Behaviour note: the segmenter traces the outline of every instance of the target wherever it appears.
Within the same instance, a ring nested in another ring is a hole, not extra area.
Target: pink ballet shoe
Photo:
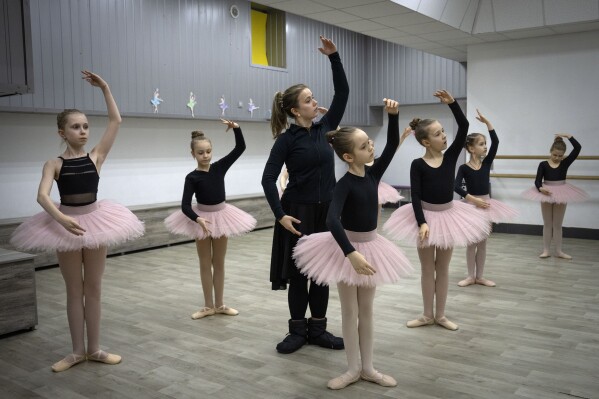
[[[544,251],[544,252],[539,255],[539,258],[546,259],[544,258],[549,258],[550,256],[550,254],[549,253]]]
[[[123,358],[120,356],[115,354],[111,354],[106,352],[102,350],[98,350],[92,354],[88,354],[87,357],[88,360],[113,365],[119,364]]]
[[[460,287],[464,287],[475,284],[475,280],[473,277],[469,276],[465,279],[460,281],[457,285]]]
[[[360,378],[360,372],[353,376],[348,373],[344,373],[344,374],[338,377],[332,379],[328,381],[327,386],[329,389],[336,390],[342,389],[353,383],[357,382]]]
[[[191,317],[193,320],[204,318],[204,317],[214,315],[216,312],[214,308],[204,307],[198,311],[192,314]]]
[[[482,278],[478,278],[475,280],[476,284],[481,285],[488,287],[495,287],[496,285],[496,283],[492,281],[481,277]]]
[[[434,319],[423,315],[420,318],[408,321],[406,325],[409,328],[413,328],[430,325],[434,324]]]
[[[375,370],[374,375],[367,375],[362,370],[360,376],[363,380],[375,383],[384,387],[393,387],[397,385],[397,381],[392,377],[381,373]]]
[[[449,330],[454,331],[458,330],[458,325],[454,323],[449,320],[444,316],[438,319],[435,319],[436,324],[437,324]]]
[[[215,309],[215,313],[218,314],[222,314],[231,316],[235,316],[239,314],[239,312],[235,309],[223,305]]]
[[[556,256],[559,258],[569,260],[573,259],[572,258],[570,255],[566,254],[563,252],[558,252]]]
[[[84,355],[70,354],[58,362],[52,365],[52,371],[56,372],[60,372],[65,371],[78,364],[86,360],[86,356]]]

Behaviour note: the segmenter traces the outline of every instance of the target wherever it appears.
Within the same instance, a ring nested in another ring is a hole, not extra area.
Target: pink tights
[[[342,330],[348,365],[348,375],[355,376],[359,374],[361,370],[368,375],[372,375],[376,372],[373,366],[373,305],[376,287],[364,287],[350,286],[343,283],[337,283],[338,291],[340,299],[342,315]]]
[[[57,252],[60,270],[66,285],[67,299],[67,314],[73,349],[73,354],[82,355],[86,353],[85,349],[84,332],[87,328],[87,353],[95,353],[100,349],[99,344],[101,308],[101,281],[105,266],[107,248],[103,247],[98,249],[85,249],[77,251]]]
[[[421,265],[421,285],[423,300],[424,311],[423,312],[424,316],[430,319],[435,318],[438,320],[444,317],[448,291],[448,274],[449,264],[451,259],[453,248],[445,249],[429,246],[430,247],[418,248],[418,253]],[[433,315],[433,302],[437,306]]]
[[[475,279],[481,279],[483,275],[484,268],[486,257],[487,238],[483,241],[467,246],[466,253],[467,264],[468,272],[468,277]]]
[[[204,301],[204,306],[209,308],[220,307],[224,305],[225,258],[227,249],[228,237],[215,238],[209,237],[202,240],[196,240],[196,247],[200,263],[200,274],[203,291]]]
[[[565,255],[562,251],[562,226],[565,214],[567,204],[556,204],[541,202],[541,208],[544,225],[543,228],[543,245],[544,247],[542,255],[549,255],[552,237],[554,241],[556,252],[558,256]]]

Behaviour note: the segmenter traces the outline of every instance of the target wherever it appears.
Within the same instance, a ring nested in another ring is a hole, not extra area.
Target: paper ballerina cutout
[[[224,95],[220,98],[219,105],[219,106],[221,110],[221,116],[225,116],[225,110],[228,109],[229,106],[228,105],[225,101],[225,99]]]
[[[150,101],[153,106],[153,113],[158,113],[158,107],[164,100],[160,98],[159,91],[159,90],[160,89],[156,88],[153,94],[153,98]]]
[[[187,107],[190,109],[192,118],[194,118],[194,108],[197,103],[196,102],[195,95],[191,91],[189,95],[189,100],[187,104]]]
[[[250,116],[253,117],[253,111],[260,108],[261,107],[256,106],[253,102],[252,98],[249,99],[248,108],[248,112],[250,112]]]

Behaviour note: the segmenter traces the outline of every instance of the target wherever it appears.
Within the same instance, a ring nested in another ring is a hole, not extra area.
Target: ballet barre
[[[544,160],[550,158],[546,155],[497,155],[496,154],[495,159],[508,159],[521,160],[526,159],[533,160],[540,159]],[[578,160],[599,160],[599,156],[579,156],[575,159]]]
[[[496,178],[518,178],[535,179],[537,175],[533,174],[522,174],[500,173],[491,173],[489,177]],[[599,180],[599,176],[581,175],[568,175],[566,180]]]
[[[548,155],[496,155],[495,160],[501,159],[510,160],[527,160],[548,159]],[[522,174],[500,173],[491,173],[489,177],[498,178],[518,178],[535,179],[537,175],[533,174]],[[569,180],[599,180],[599,176],[581,175],[568,175],[567,178]],[[578,156],[575,160],[599,160],[599,156],[592,155],[590,156]]]

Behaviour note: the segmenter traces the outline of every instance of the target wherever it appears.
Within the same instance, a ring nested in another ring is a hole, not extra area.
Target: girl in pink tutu
[[[331,349],[343,349],[343,340],[327,331],[326,313],[328,304],[329,287],[310,282],[297,268],[292,256],[292,251],[301,235],[326,231],[326,217],[335,184],[333,152],[324,135],[338,126],[343,116],[349,95],[349,86],[337,48],[331,40],[320,35],[322,46],[318,50],[329,58],[331,65],[335,92],[329,110],[318,122],[313,121],[321,111],[311,89],[303,84],[297,84],[275,94],[272,109],[271,128],[275,141],[264,169],[262,183],[266,198],[277,221],[274,227],[271,257],[270,279],[273,290],[285,290],[289,283],[288,302],[290,317],[288,323],[289,333],[275,348],[280,353],[291,354],[307,343]],[[289,182],[280,199],[277,192],[276,181],[284,163],[289,173]],[[309,306],[312,318],[305,319]]]
[[[470,156],[469,162],[460,166],[455,181],[455,192],[462,196],[466,201],[479,208],[484,209],[491,222],[496,223],[507,221],[517,216],[517,211],[501,202],[490,198],[489,193],[489,176],[491,167],[497,151],[499,141],[496,133],[489,120],[482,115],[477,108],[477,120],[486,124],[491,140],[491,147],[488,153],[486,139],[482,133],[472,133],[467,136],[465,147]],[[491,287],[497,286],[494,282],[483,277],[483,273],[486,257],[486,250],[487,238],[477,243],[468,245],[466,251],[468,275],[466,279],[459,281],[458,286],[463,287],[475,284]],[[466,182],[466,190],[462,188],[462,181]]]
[[[567,170],[580,153],[581,146],[573,136],[568,134],[556,134],[555,139],[550,149],[550,159],[539,164],[534,186],[522,194],[524,198],[540,202],[543,220],[543,242],[544,248],[539,258],[548,258],[550,254],[550,249],[552,237],[555,243],[556,256],[565,259],[573,258],[562,251],[562,224],[564,219],[566,208],[568,202],[581,202],[588,199],[588,193],[566,182]],[[563,137],[568,138],[574,149],[564,158],[566,147]]]
[[[183,235],[196,240],[196,246],[200,264],[200,274],[204,298],[204,307],[191,315],[192,319],[198,319],[217,314],[236,316],[238,311],[224,304],[225,259],[228,237],[244,234],[254,229],[256,221],[252,216],[236,207],[225,203],[225,175],[228,170],[244,151],[246,147],[242,132],[238,124],[228,120],[221,119],[227,127],[227,131],[233,127],[235,138],[235,146],[230,153],[216,162],[212,163],[212,143],[201,131],[192,131],[191,153],[197,162],[197,168],[186,176],[180,211],[176,211],[165,219],[165,225],[171,233]],[[192,205],[192,198],[194,193],[198,204]]]
[[[314,233],[300,238],[294,250],[294,258],[300,271],[318,284],[337,284],[342,310],[342,327],[349,371],[327,382],[330,389],[341,389],[361,379],[389,387],[397,385],[394,379],[375,370],[373,366],[373,302],[377,285],[395,282],[412,270],[410,263],[402,252],[391,242],[377,234],[378,205],[377,200],[377,187],[381,178],[391,161],[399,143],[398,118],[398,102],[385,98],[384,103],[389,116],[387,144],[381,156],[372,167],[365,165],[374,159],[374,146],[367,134],[358,128],[346,127],[327,133],[327,138],[338,156],[349,165],[349,170],[336,184],[326,222],[331,232]]]
[[[121,122],[119,111],[107,83],[99,75],[83,70],[83,78],[93,86],[101,88],[107,106],[109,123],[104,134],[97,145],[88,153],[83,149],[89,138],[89,125],[86,116],[78,110],[66,109],[57,116],[58,133],[66,145],[66,149],[58,158],[49,160],[44,164],[37,200],[45,211],[32,216],[16,229],[10,243],[22,251],[37,251],[56,250],[60,269],[65,282],[67,294],[67,313],[73,349],[73,353],[53,365],[52,370],[56,372],[64,371],[81,362],[88,360],[117,365],[121,360],[121,356],[108,353],[100,349],[101,280],[105,267],[107,247],[141,236],[144,230],[143,224],[126,207],[107,200],[96,201],[100,170],[116,138]],[[50,194],[54,180],[56,180],[61,200],[59,205],[52,201]],[[87,332],[87,352],[85,345],[85,328]]]
[[[454,246],[466,246],[485,239],[490,232],[490,223],[482,210],[478,210],[460,201],[453,201],[454,173],[457,160],[465,141],[469,124],[458,104],[446,90],[440,90],[433,94],[443,103],[449,105],[458,125],[456,137],[450,147],[443,153],[447,146],[447,138],[440,123],[436,120],[415,118],[410,124],[418,141],[426,150],[425,156],[412,161],[410,173],[412,203],[402,206],[391,215],[383,227],[393,238],[406,241],[417,245],[421,266],[421,283],[424,310],[422,316],[407,323],[407,327],[419,327],[436,323],[450,330],[457,330],[459,326],[444,316],[448,290],[448,270]],[[436,308],[433,314],[433,302]]]

